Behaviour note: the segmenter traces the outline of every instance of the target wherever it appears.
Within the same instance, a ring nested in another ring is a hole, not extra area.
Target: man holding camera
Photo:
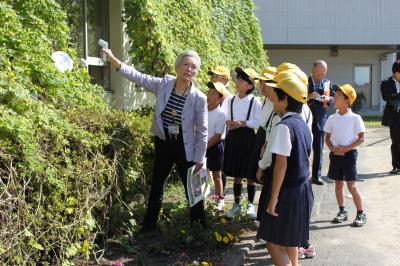
[[[332,88],[332,82],[326,79],[327,69],[327,63],[322,60],[318,60],[313,63],[312,73],[309,77],[308,82],[308,104],[312,112],[313,120],[312,124],[313,144],[312,142],[313,150],[312,175],[312,183],[319,185],[323,185],[323,182],[321,178],[322,158],[322,153],[324,145],[324,138],[325,134],[323,130],[327,117],[327,109],[330,105],[333,99],[334,94],[335,94]]]
[[[398,60],[393,63],[392,67],[392,71],[393,75],[385,80],[381,81],[381,92],[383,100],[386,101],[386,105],[384,111],[382,119],[382,125],[390,127],[390,135],[392,143],[391,145],[392,163],[393,168],[390,172],[390,174],[395,174],[400,173],[400,60]]]

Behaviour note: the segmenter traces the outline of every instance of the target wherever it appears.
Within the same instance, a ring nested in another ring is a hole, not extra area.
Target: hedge
[[[0,80],[0,264],[11,265],[63,264],[68,265],[73,259],[80,258],[87,259],[97,248],[98,240],[119,229],[109,219],[113,206],[121,202],[129,204],[137,191],[143,191],[145,182],[144,163],[151,156],[152,142],[148,132],[150,118],[133,113],[127,114],[117,111],[110,111],[98,95],[103,89],[91,84],[87,71],[79,62],[74,49],[69,48],[69,33],[65,13],[54,0],[14,0],[0,2]],[[55,50],[65,51],[73,57],[75,68],[69,72],[61,73],[54,66],[51,55]]]

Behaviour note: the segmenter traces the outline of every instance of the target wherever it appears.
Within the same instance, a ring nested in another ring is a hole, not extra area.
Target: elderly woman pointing
[[[162,201],[164,185],[174,163],[185,187],[186,197],[188,192],[186,187],[187,169],[195,165],[197,172],[202,167],[207,145],[207,109],[206,96],[194,86],[193,81],[199,70],[201,62],[200,58],[196,52],[192,51],[183,52],[177,57],[175,65],[176,77],[168,75],[162,78],[155,77],[141,73],[133,67],[126,65],[116,58],[109,49],[102,49],[103,53],[107,54],[110,64],[114,66],[120,74],[150,92],[154,93],[156,97],[155,114],[152,122],[151,131],[155,136],[155,154],[154,169],[147,211],[145,217],[142,230],[147,231],[155,229]],[[200,201],[190,209],[191,225],[195,220],[205,225],[204,202]]]

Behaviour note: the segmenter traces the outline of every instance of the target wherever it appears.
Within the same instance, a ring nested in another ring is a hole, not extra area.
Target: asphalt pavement
[[[363,205],[367,215],[367,224],[359,228],[350,226],[357,213],[350,195],[345,187],[346,198],[345,204],[349,214],[349,220],[341,224],[335,224],[331,222],[338,210],[334,190],[334,183],[323,176],[326,185],[321,186],[313,185],[314,203],[310,227],[310,242],[316,247],[317,256],[312,259],[301,260],[300,264],[304,266],[309,265],[400,265],[400,182],[400,175],[388,175],[391,168],[390,140],[388,128],[381,127],[377,128],[368,128],[366,134],[366,140],[358,149],[359,153],[357,163],[359,181],[357,185],[363,198]],[[240,240],[225,258],[224,265],[273,265],[272,261],[265,248],[265,244],[258,242],[255,238],[256,231],[240,236]],[[322,172],[326,176],[329,163],[328,150],[325,148]],[[232,195],[228,195],[226,201],[233,201]]]

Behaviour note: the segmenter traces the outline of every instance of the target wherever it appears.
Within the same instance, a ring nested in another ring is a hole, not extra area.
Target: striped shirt
[[[175,124],[177,124],[181,126],[182,122],[181,118],[182,114],[183,107],[187,96],[186,95],[182,96],[176,94],[175,90],[173,90],[169,98],[166,106],[161,115],[163,122],[163,127],[168,129],[168,125]]]

